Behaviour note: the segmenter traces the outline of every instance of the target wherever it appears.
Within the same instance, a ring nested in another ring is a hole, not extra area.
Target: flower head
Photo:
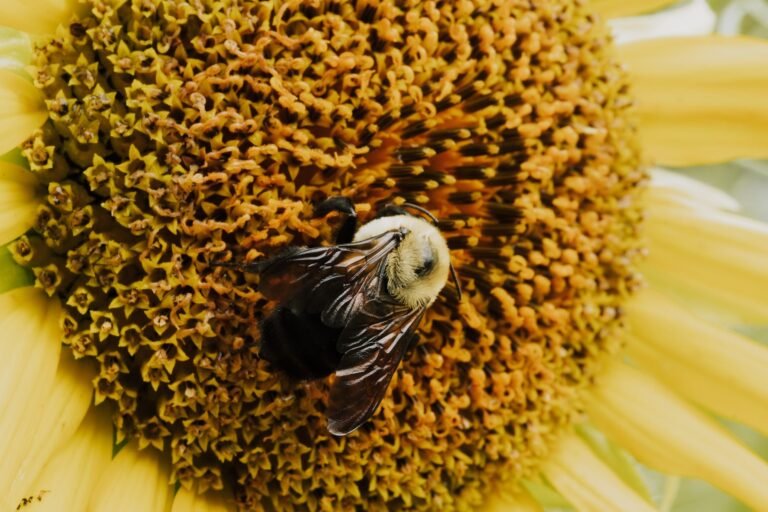
[[[33,81],[45,98],[45,123],[20,146],[33,175],[15,167],[7,173],[40,202],[12,194],[21,222],[13,225],[11,255],[34,274],[36,286],[57,299],[45,314],[59,316],[65,356],[92,362],[96,402],[112,403],[119,438],[137,439],[142,455],[134,451],[104,479],[118,481],[122,472],[145,466],[199,493],[233,482],[242,508],[464,509],[482,504],[491,490],[516,484],[542,470],[556,487],[567,490],[572,474],[561,453],[582,454],[585,447],[572,441],[551,449],[590,404],[606,432],[613,428],[611,411],[622,392],[643,387],[624,374],[614,378],[618,395],[584,394],[622,346],[626,298],[638,287],[640,186],[645,180],[630,114],[629,79],[614,58],[606,30],[581,4],[562,0],[543,2],[463,2],[327,1],[272,3],[92,0],[86,9],[35,49]],[[324,416],[328,382],[291,382],[259,357],[259,323],[274,306],[258,293],[257,280],[212,264],[220,261],[266,259],[288,245],[321,245],[332,240],[333,219],[313,219],[312,204],[339,194],[352,199],[365,219],[381,204],[411,201],[438,215],[466,292],[462,302],[444,293],[422,322],[418,347],[405,357],[377,414],[359,430],[344,439],[327,434]],[[21,312],[24,300],[48,303],[28,290],[6,299]],[[150,446],[164,451],[172,467],[153,465]],[[93,430],[105,420],[93,414],[84,425]],[[58,352],[38,364],[54,368]],[[98,492],[91,503],[108,503]]]
[[[637,252],[635,188],[643,178],[625,111],[630,104],[625,78],[607,50],[605,29],[569,2],[551,2],[533,10],[526,4],[364,4],[288,2],[276,9],[264,3],[243,8],[225,0],[204,8],[185,2],[100,2],[35,52],[36,84],[45,94],[50,121],[24,144],[24,153],[47,193],[30,234],[13,245],[17,260],[32,267],[40,287],[63,301],[64,343],[78,356],[97,360],[96,399],[116,402],[119,433],[171,452],[175,477],[188,486],[221,488],[222,466],[235,469],[247,504],[289,497],[293,503],[314,499],[307,491],[323,481],[347,505],[461,506],[480,502],[483,487],[530,472],[552,439],[579,412],[575,392],[588,382],[601,355],[612,352],[621,302],[635,283],[631,262]],[[421,347],[408,358],[379,414],[361,432],[345,440],[328,436],[322,421],[326,383],[288,383],[258,358],[258,323],[270,307],[247,282],[209,263],[234,258],[269,256],[286,244],[317,244],[328,238],[330,227],[310,219],[312,201],[339,194],[365,205],[404,200],[424,205],[439,215],[469,296],[461,305],[446,295],[423,322]]]

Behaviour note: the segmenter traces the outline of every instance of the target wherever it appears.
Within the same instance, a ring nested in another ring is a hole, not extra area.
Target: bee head
[[[361,240],[375,236],[385,231],[400,229],[406,233],[397,247],[388,255],[386,264],[387,286],[389,293],[401,302],[413,308],[431,306],[447,282],[450,266],[450,253],[446,242],[438,229],[429,222],[421,218],[409,215],[395,215],[376,219],[363,226],[356,234],[355,240]]]

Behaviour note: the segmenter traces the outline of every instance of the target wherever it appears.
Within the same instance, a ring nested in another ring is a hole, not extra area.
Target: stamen
[[[430,147],[407,147],[403,148],[399,148],[394,152],[394,156],[402,162],[406,163],[426,159],[436,155],[438,152]]]
[[[454,173],[457,179],[465,180],[484,179],[493,178],[496,174],[496,170],[490,167],[474,166],[462,166],[454,169]]]
[[[460,147],[459,151],[462,155],[471,157],[486,156],[492,156],[500,154],[500,147],[495,144],[475,143],[471,143]]]
[[[455,236],[447,239],[448,244],[451,249],[462,249],[476,246],[478,243],[477,237],[471,236]]]
[[[465,112],[469,113],[473,113],[481,110],[490,106],[497,105],[499,100],[493,95],[487,95],[485,96],[479,96],[466,102],[463,108]]]

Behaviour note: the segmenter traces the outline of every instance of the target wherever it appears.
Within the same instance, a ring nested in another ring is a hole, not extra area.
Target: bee
[[[277,302],[277,306],[262,322],[260,356],[285,373],[300,380],[320,379],[335,372],[326,413],[329,433],[342,437],[357,429],[371,417],[382,400],[396,369],[417,336],[416,330],[427,308],[434,303],[451,273],[460,299],[461,294],[457,275],[451,263],[448,245],[436,226],[437,220],[427,210],[415,205],[385,206],[374,219],[357,229],[357,217],[353,203],[347,198],[333,197],[317,205],[315,212],[319,217],[336,210],[347,216],[337,235],[336,245],[316,247],[291,247],[268,261],[253,263],[224,263],[220,265],[260,274],[259,290],[267,298]],[[430,221],[407,211],[414,210],[427,216]]]

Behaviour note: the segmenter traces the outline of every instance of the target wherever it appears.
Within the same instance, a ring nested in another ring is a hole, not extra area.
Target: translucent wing
[[[381,273],[386,257],[404,237],[403,231],[393,230],[363,241],[329,247],[299,248],[278,256],[266,263],[260,271],[261,278],[259,289],[266,297],[280,302],[296,312],[319,313],[325,325],[340,328],[347,324],[352,316],[362,305],[373,280]]]
[[[353,431],[370,418],[383,398],[391,379],[407,349],[411,338],[425,312],[425,308],[410,308],[399,303],[386,294],[365,301],[362,307],[353,317],[340,336],[337,348],[343,355],[336,371],[336,377],[331,389],[327,414],[329,431],[336,435],[345,435]]]

